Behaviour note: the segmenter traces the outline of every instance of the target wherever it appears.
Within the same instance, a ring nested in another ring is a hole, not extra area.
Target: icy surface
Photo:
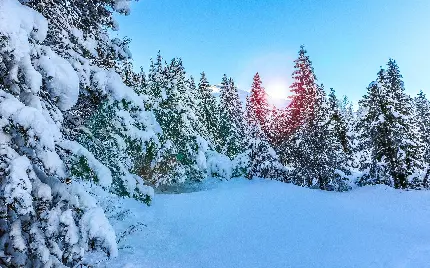
[[[121,240],[118,258],[102,263],[101,267],[276,267],[367,267],[428,267],[430,259],[430,232],[428,226],[430,219],[430,192],[400,191],[384,187],[364,187],[347,193],[327,192],[307,189],[274,181],[236,179],[229,182],[218,183],[214,189],[207,191],[175,195],[157,195],[152,207],[148,208],[144,205],[132,200],[124,200],[122,206],[131,210],[131,214],[115,224],[118,234],[132,225],[137,226],[135,232]]]

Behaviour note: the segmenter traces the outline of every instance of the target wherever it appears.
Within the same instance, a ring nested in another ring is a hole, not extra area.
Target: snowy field
[[[126,221],[113,222],[118,234],[132,223],[137,226],[134,233],[124,238],[120,243],[120,256],[116,259],[102,262],[101,267],[188,267],[239,267],[243,268],[256,267],[331,267],[430,267],[430,192],[401,191],[381,186],[373,187],[365,187],[346,193],[335,193],[312,190],[278,182],[258,180],[250,181],[240,179],[211,185],[212,190],[182,194],[157,194],[152,208],[131,200],[124,200],[121,205],[131,210],[125,217]]]

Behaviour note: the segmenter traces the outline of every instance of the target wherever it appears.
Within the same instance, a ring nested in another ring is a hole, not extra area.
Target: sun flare
[[[282,81],[271,81],[273,82],[269,82],[266,87],[266,91],[269,96],[276,99],[287,99],[288,97],[289,88],[286,82]]]

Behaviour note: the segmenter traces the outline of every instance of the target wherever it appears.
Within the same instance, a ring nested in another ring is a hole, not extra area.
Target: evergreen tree
[[[418,187],[417,185],[421,184],[419,174],[423,164],[422,159],[422,145],[419,138],[417,125],[414,121],[412,102],[411,98],[404,93],[404,86],[399,69],[395,61],[390,59],[387,70],[382,69],[378,74],[377,82],[372,82],[368,89],[368,93],[361,102],[364,112],[360,123],[361,133],[361,149],[364,153],[363,154],[367,159],[362,161],[362,168],[363,176],[358,182],[360,185],[365,184],[386,184],[398,188]]]
[[[305,122],[299,128],[289,140],[287,144],[286,150],[290,150],[289,157],[290,163],[294,169],[290,174],[294,183],[298,185],[325,190],[330,190],[343,191],[348,189],[347,172],[345,165],[345,156],[342,145],[336,136],[335,127],[336,122],[329,119],[333,118],[334,111],[331,110],[323,87],[317,87],[314,101],[313,116]]]
[[[219,113],[217,104],[215,98],[212,93],[212,90],[204,72],[202,72],[198,87],[199,97],[198,107],[198,111],[199,117],[205,128],[207,132],[207,137],[214,147],[219,146],[218,125],[218,117]]]
[[[242,107],[237,90],[232,79],[228,79],[226,75],[224,75],[221,85],[221,89],[220,104],[219,108],[220,112],[219,123],[219,131],[220,143],[217,151],[222,153],[232,158],[244,151],[244,144],[245,126],[244,117],[242,111]]]
[[[292,133],[307,121],[312,120],[314,112],[317,91],[318,89],[316,82],[316,78],[313,67],[306,50],[302,45],[299,51],[299,56],[295,61],[294,71],[292,76],[293,80],[293,83],[290,87],[291,92],[294,94],[291,103],[287,108],[284,117],[280,121],[280,141]]]
[[[253,83],[251,89],[249,98],[249,102],[247,102],[247,118],[248,122],[253,121],[259,125],[263,131],[267,128],[268,123],[268,119],[270,111],[267,99],[267,95],[264,88],[262,86],[262,82],[258,73],[254,76]]]
[[[423,143],[424,149],[424,157],[425,165],[423,183],[423,187],[427,188],[429,187],[430,171],[430,101],[426,97],[422,90],[415,99],[416,111],[417,119],[419,127],[420,139]]]
[[[345,114],[341,112],[339,105],[339,101],[336,96],[335,92],[333,88],[331,88],[330,91],[328,98],[329,104],[329,108],[331,113],[331,117],[330,119],[334,127],[334,132],[337,139],[342,145],[343,149],[345,153],[349,153],[351,149],[349,148],[349,144],[347,132],[348,131],[347,122],[345,118],[344,117]]]
[[[121,96],[133,97],[132,91],[123,85],[119,76],[115,73],[104,69],[106,60],[104,52],[112,51],[109,58],[113,63],[126,57],[115,43],[109,39],[103,25],[103,19],[112,19],[113,11],[120,7],[95,4],[84,6],[87,1],[76,1],[65,3],[61,1],[20,1],[42,13],[44,17],[31,8],[21,5],[17,0],[3,0],[1,4],[0,29],[0,59],[0,137],[0,216],[0,266],[13,267],[48,267],[75,266],[81,261],[87,251],[99,249],[111,256],[117,255],[115,234],[102,210],[83,187],[91,187],[79,178],[74,176],[69,164],[74,159],[82,164],[77,170],[85,171],[85,175],[94,174],[98,185],[108,189],[112,186],[112,175],[109,169],[80,144],[70,139],[78,135],[85,121],[100,103],[101,97],[121,100]],[[94,6],[106,7],[107,13],[87,13]],[[87,104],[81,112],[76,109],[80,102]],[[16,23],[11,24],[9,16],[13,16]],[[87,48],[86,53],[82,49],[83,45]],[[116,45],[115,52],[110,50]],[[80,36],[85,31],[87,36]],[[83,23],[85,19],[92,20]]]
[[[133,69],[133,65],[131,61],[126,61],[122,62],[118,69],[118,72],[121,76],[125,85],[134,89],[138,88],[140,86],[139,75],[135,73]]]
[[[266,134],[264,133],[258,120],[258,113],[255,112],[255,100],[248,96],[246,105],[248,128],[247,134],[248,148],[247,152],[248,160],[248,167],[246,171],[246,176],[250,179],[254,177],[274,179],[281,181],[288,181],[288,173],[286,168],[281,163],[277,154],[270,144]]]
[[[163,59],[162,58],[160,50],[157,55],[156,61],[151,60],[150,68],[149,71],[147,87],[148,87],[147,91],[149,100],[148,101],[149,108],[152,109],[152,108],[156,109],[161,102],[167,98],[166,92],[167,80],[167,72],[166,68],[163,63]]]
[[[291,105],[285,110],[282,122],[278,127],[282,133],[280,142],[276,149],[281,153],[282,162],[294,168],[289,174],[294,184],[313,188],[316,187],[325,190],[336,190],[340,191],[348,189],[346,159],[340,136],[337,130],[341,130],[339,126],[340,113],[337,105],[332,105],[335,99],[328,100],[323,87],[316,84],[316,77],[310,60],[302,46],[300,50],[293,74],[294,84],[290,87],[294,94]]]
[[[344,143],[343,146],[347,159],[347,168],[354,174],[358,173],[358,169],[360,164],[359,161],[359,144],[358,133],[359,131],[357,127],[358,121],[357,112],[354,111],[353,104],[345,95],[342,101],[341,101],[339,106],[341,117],[342,118],[346,128],[346,147]]]
[[[202,138],[207,140],[209,136],[208,130],[207,130],[203,120],[202,120],[200,112],[199,105],[202,101],[200,93],[198,90],[193,76],[190,76],[190,78],[186,80],[186,91],[181,95],[184,99],[184,104],[188,111],[189,116],[190,114],[189,120],[192,127],[196,133],[198,135]]]
[[[156,117],[163,131],[162,142],[171,142],[175,148],[166,151],[176,152],[176,161],[178,162],[176,170],[172,170],[173,173],[178,174],[184,173],[184,176],[177,177],[175,182],[182,182],[186,179],[195,180],[203,179],[206,175],[205,164],[202,158],[202,154],[206,150],[207,146],[205,139],[199,133],[203,128],[196,114],[197,106],[195,100],[197,92],[194,82],[187,81],[185,75],[185,71],[181,60],[173,59],[170,64],[162,73],[155,71],[156,76],[151,70],[149,84],[153,97],[156,101],[154,107]],[[154,66],[159,66],[161,60],[157,60],[157,64]],[[157,67],[150,69],[154,70],[161,69]],[[178,170],[185,170],[185,172],[179,172]],[[164,88],[156,88],[164,85]]]

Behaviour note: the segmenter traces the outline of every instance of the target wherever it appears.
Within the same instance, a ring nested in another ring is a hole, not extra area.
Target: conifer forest
[[[408,95],[401,70],[395,59],[388,59],[369,81],[361,100],[355,102],[318,81],[318,70],[312,64],[313,53],[300,46],[293,62],[284,62],[294,68],[293,74],[285,73],[292,82],[288,89],[291,93],[287,107],[277,107],[270,102],[265,87],[265,78],[260,72],[249,78],[251,88],[239,89],[234,78],[226,74],[211,84],[203,67],[200,76],[194,77],[188,73],[181,58],[166,59],[160,51],[141,68],[133,59],[129,38],[113,37],[119,27],[116,17],[130,14],[130,0],[0,0],[0,267],[430,267],[430,250],[428,224],[430,216],[430,101],[424,90],[417,95]],[[241,98],[239,90],[247,91],[247,98]]]

